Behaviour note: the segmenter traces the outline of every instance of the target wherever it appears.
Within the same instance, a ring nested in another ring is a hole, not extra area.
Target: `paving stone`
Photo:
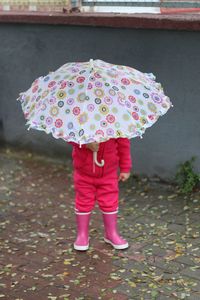
[[[159,246],[149,245],[147,246],[145,246],[142,250],[143,253],[145,254],[149,253],[154,255],[155,256],[160,256],[162,257],[166,255],[167,251],[167,249],[160,248]]]
[[[194,237],[196,238],[192,237],[191,238],[189,237],[188,236],[186,240],[188,244],[192,244],[193,246],[194,248],[194,246],[198,247],[200,244],[200,238],[198,237]]]
[[[127,284],[122,284],[115,288],[115,290],[116,290],[120,293],[124,294],[129,297],[127,298],[130,300],[137,300],[141,299],[141,291],[137,290],[139,289],[132,288]]]
[[[178,232],[185,233],[186,231],[186,227],[184,225],[174,224],[169,224],[168,227],[169,230],[173,232]]]
[[[181,271],[180,273],[183,275],[185,275],[192,278],[196,279],[200,279],[200,268],[199,266],[197,270],[195,267],[187,267],[187,268]]]
[[[178,299],[174,297],[170,295],[171,296],[164,295],[160,295],[155,299],[158,300],[170,300],[168,299],[172,300],[175,299],[173,300]]]
[[[159,292],[163,295],[158,296],[158,300],[160,296],[164,297],[168,296],[166,297],[172,296],[172,292],[173,294],[178,288],[178,286],[174,284],[175,285],[170,284],[170,285],[166,283],[165,282],[165,286],[164,284],[163,286],[159,288]]]
[[[162,261],[157,261],[154,263],[152,263],[152,265],[162,269],[165,273],[176,273],[183,269],[185,267],[184,264],[178,263],[174,261],[165,262],[167,261],[165,260],[160,260]]]
[[[195,262],[195,257],[189,256],[181,256],[177,257],[174,261],[175,261],[185,265],[195,266],[196,265],[200,265],[200,261],[199,263]]]
[[[96,204],[91,220],[90,229],[90,250],[85,252],[74,251],[73,245],[76,235],[76,227],[73,203],[74,195],[72,179],[72,166],[71,161],[64,163],[33,154],[29,158],[26,152],[6,151],[0,149],[0,178],[1,238],[0,242],[1,256],[0,287],[7,300],[15,299],[32,300],[38,299],[45,300],[54,296],[61,300],[65,297],[74,300],[79,298],[89,300],[153,300],[151,294],[154,289],[157,295],[155,300],[179,299],[172,294],[177,293],[178,297],[188,289],[190,290],[190,299],[194,299],[200,295],[200,277],[199,268],[192,271],[191,267],[199,267],[200,240],[199,233],[198,205],[192,202],[188,204],[188,209],[184,211],[185,200],[175,194],[173,186],[148,182],[145,178],[129,183],[120,184],[120,211],[118,222],[120,232],[128,239],[130,246],[127,250],[123,251],[114,250],[111,246],[104,243],[102,216]],[[2,187],[10,193],[5,197]],[[198,192],[194,197],[200,199]]]
[[[197,295],[193,294],[195,295],[191,295],[187,298],[190,300],[199,300],[200,298],[200,293],[196,294]]]

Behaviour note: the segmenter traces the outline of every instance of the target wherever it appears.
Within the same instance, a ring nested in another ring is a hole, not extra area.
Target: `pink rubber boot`
[[[76,213],[77,232],[77,236],[76,240],[74,244],[74,249],[76,250],[83,251],[88,250],[89,246],[89,241],[88,232],[89,228],[90,214],[92,213],[88,212],[90,213]]]
[[[125,249],[129,247],[129,246],[128,242],[121,237],[119,236],[117,228],[117,212],[112,212],[110,213],[103,213],[103,217],[105,232],[104,242],[111,244],[115,249]]]

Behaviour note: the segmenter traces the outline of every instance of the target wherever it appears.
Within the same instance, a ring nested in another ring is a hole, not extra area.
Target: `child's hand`
[[[91,143],[90,143],[86,145],[86,149],[87,148],[94,152],[97,152],[99,148],[99,143],[95,142]]]
[[[128,173],[120,173],[119,178],[118,176],[118,181],[122,180],[122,182],[126,181],[130,176],[130,172]]]

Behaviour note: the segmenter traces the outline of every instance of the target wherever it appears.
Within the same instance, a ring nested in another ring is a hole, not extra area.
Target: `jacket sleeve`
[[[129,173],[132,167],[131,150],[131,144],[129,139],[127,138],[118,138],[117,141],[118,154],[119,158],[119,162],[120,172],[123,173]]]

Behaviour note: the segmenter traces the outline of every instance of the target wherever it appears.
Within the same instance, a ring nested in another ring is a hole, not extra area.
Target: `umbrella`
[[[54,138],[61,138],[65,141],[79,143],[80,145],[95,142],[102,142],[112,138],[124,137],[129,139],[137,136],[142,137],[146,129],[154,124],[160,116],[164,115],[172,105],[169,97],[165,95],[161,84],[155,81],[156,77],[151,73],[144,73],[131,67],[113,64],[100,60],[89,59],[91,61],[67,63],[45,76],[41,76],[35,80],[27,91],[21,93],[17,100],[21,102],[22,109],[29,129],[31,128],[44,131],[52,134]],[[94,152],[94,158],[97,165],[102,166],[105,162],[98,163],[96,159],[98,153]]]

